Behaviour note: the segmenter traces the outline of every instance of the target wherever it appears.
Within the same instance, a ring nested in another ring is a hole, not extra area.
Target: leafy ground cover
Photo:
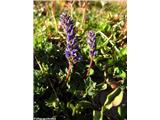
[[[123,120],[127,119],[127,69],[127,17],[126,2],[115,2],[103,3],[99,1],[68,1],[59,0],[55,1],[34,1],[34,19],[33,17],[34,25],[34,118],[50,118],[54,116],[59,120]],[[69,64],[65,55],[66,41],[67,37],[65,32],[60,25],[60,16],[64,11],[73,19],[75,26],[75,31],[79,46],[79,51],[82,57],[80,61],[73,65],[71,72],[67,81],[66,80]],[[89,51],[90,49],[87,43],[87,34],[90,30],[94,31],[96,35],[96,53],[90,70],[88,75],[86,75],[90,62]]]

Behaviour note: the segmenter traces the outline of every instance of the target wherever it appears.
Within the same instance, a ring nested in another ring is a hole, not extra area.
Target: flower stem
[[[68,77],[69,78],[72,66],[72,65],[73,64],[69,63],[68,73],[67,74],[66,81],[68,81]]]
[[[88,67],[87,73],[84,80],[86,79],[90,72],[90,70],[92,66],[93,61],[93,57],[91,57],[90,62],[89,69]]]

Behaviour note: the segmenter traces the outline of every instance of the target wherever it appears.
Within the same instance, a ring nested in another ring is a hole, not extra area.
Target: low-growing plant
[[[115,5],[116,11],[106,9],[107,3],[102,9],[93,2],[84,2],[86,8],[82,15],[79,11],[83,4],[81,4],[77,1],[71,2],[54,2],[56,5],[56,12],[53,13],[52,9],[55,10],[52,2],[42,2],[36,1],[34,4],[34,117],[43,118],[48,118],[55,117],[59,120],[108,120],[122,120],[126,119],[127,101],[126,103],[127,87],[127,65],[126,20],[126,13],[122,12],[118,13],[118,11],[126,11],[120,7],[120,5],[114,3]],[[67,4],[71,5],[72,10],[60,6],[67,6]]]

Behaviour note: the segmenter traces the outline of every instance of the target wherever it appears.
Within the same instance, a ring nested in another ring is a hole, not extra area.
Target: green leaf
[[[123,79],[127,78],[126,77],[126,74],[123,70],[122,72],[119,76]]]
[[[122,112],[121,114],[121,107],[119,106],[117,110],[118,113],[121,117]]]
[[[120,72],[119,68],[117,67],[115,67],[114,70],[114,74],[119,74]]]
[[[47,52],[49,52],[47,53],[51,52],[52,48],[53,47],[51,43],[47,43],[45,47]]]
[[[90,102],[86,100],[82,100],[80,101],[79,101],[78,105],[79,103],[81,107],[82,106],[88,107],[92,105],[91,102]]]
[[[96,82],[92,81],[91,78],[92,77],[88,77],[85,82],[86,82],[86,87],[85,94],[82,96],[84,97],[88,94],[90,96],[94,96],[95,94]]]
[[[71,109],[72,109],[72,116],[74,116],[76,111],[76,109],[74,105],[70,102],[67,102],[67,107]]]
[[[125,56],[126,54],[127,56],[127,47],[120,49],[120,52],[118,56],[121,57]]]
[[[46,101],[46,105],[49,107],[51,107],[58,108],[59,104],[59,99],[57,98],[53,95],[51,95],[49,99]]]
[[[123,48],[120,50],[120,52],[123,56],[127,54],[127,47]]]
[[[116,106],[120,105],[121,101],[122,103],[123,95],[123,91],[121,91],[119,95],[115,97],[115,98],[112,103],[112,105],[116,107]]]
[[[107,89],[107,84],[105,83],[101,83],[97,85],[96,84],[96,89],[99,91]]]
[[[117,88],[108,95],[105,102],[103,106],[105,110],[106,109],[110,109],[112,107],[112,103],[116,96],[120,94],[121,90],[121,88],[119,87]]]
[[[114,60],[113,59],[109,59],[107,62],[107,66],[108,65],[110,66],[114,64]]]
[[[89,74],[89,75],[93,75],[94,73],[94,71],[91,67]]]
[[[104,49],[100,49],[101,53],[101,54],[105,54],[105,53]]]
[[[75,114],[76,112],[76,114],[81,110],[85,108],[90,108],[91,107],[91,103],[89,101],[83,100],[81,101],[80,101],[74,105],[70,102],[67,103],[67,107],[71,109],[72,111],[72,116],[76,115]]]
[[[93,110],[93,120],[99,120],[100,118],[100,111]]]
[[[118,107],[117,110],[118,114],[120,115],[121,119],[124,119],[127,115],[127,106],[128,105],[124,104],[123,105]]]

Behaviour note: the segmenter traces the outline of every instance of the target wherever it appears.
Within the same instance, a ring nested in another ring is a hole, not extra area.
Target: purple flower
[[[96,54],[96,50],[95,52],[96,46],[96,35],[93,31],[89,31],[87,37],[88,37],[87,42],[90,48],[90,52],[89,53],[91,57],[94,57]]]
[[[74,64],[78,62],[79,61],[81,57],[78,53],[78,49],[79,51],[77,36],[76,38],[74,29],[74,24],[73,20],[65,13],[63,13],[60,15],[60,19],[61,25],[65,32],[67,36],[67,40],[66,41],[67,45],[65,51],[65,55],[67,59],[69,62]]]

